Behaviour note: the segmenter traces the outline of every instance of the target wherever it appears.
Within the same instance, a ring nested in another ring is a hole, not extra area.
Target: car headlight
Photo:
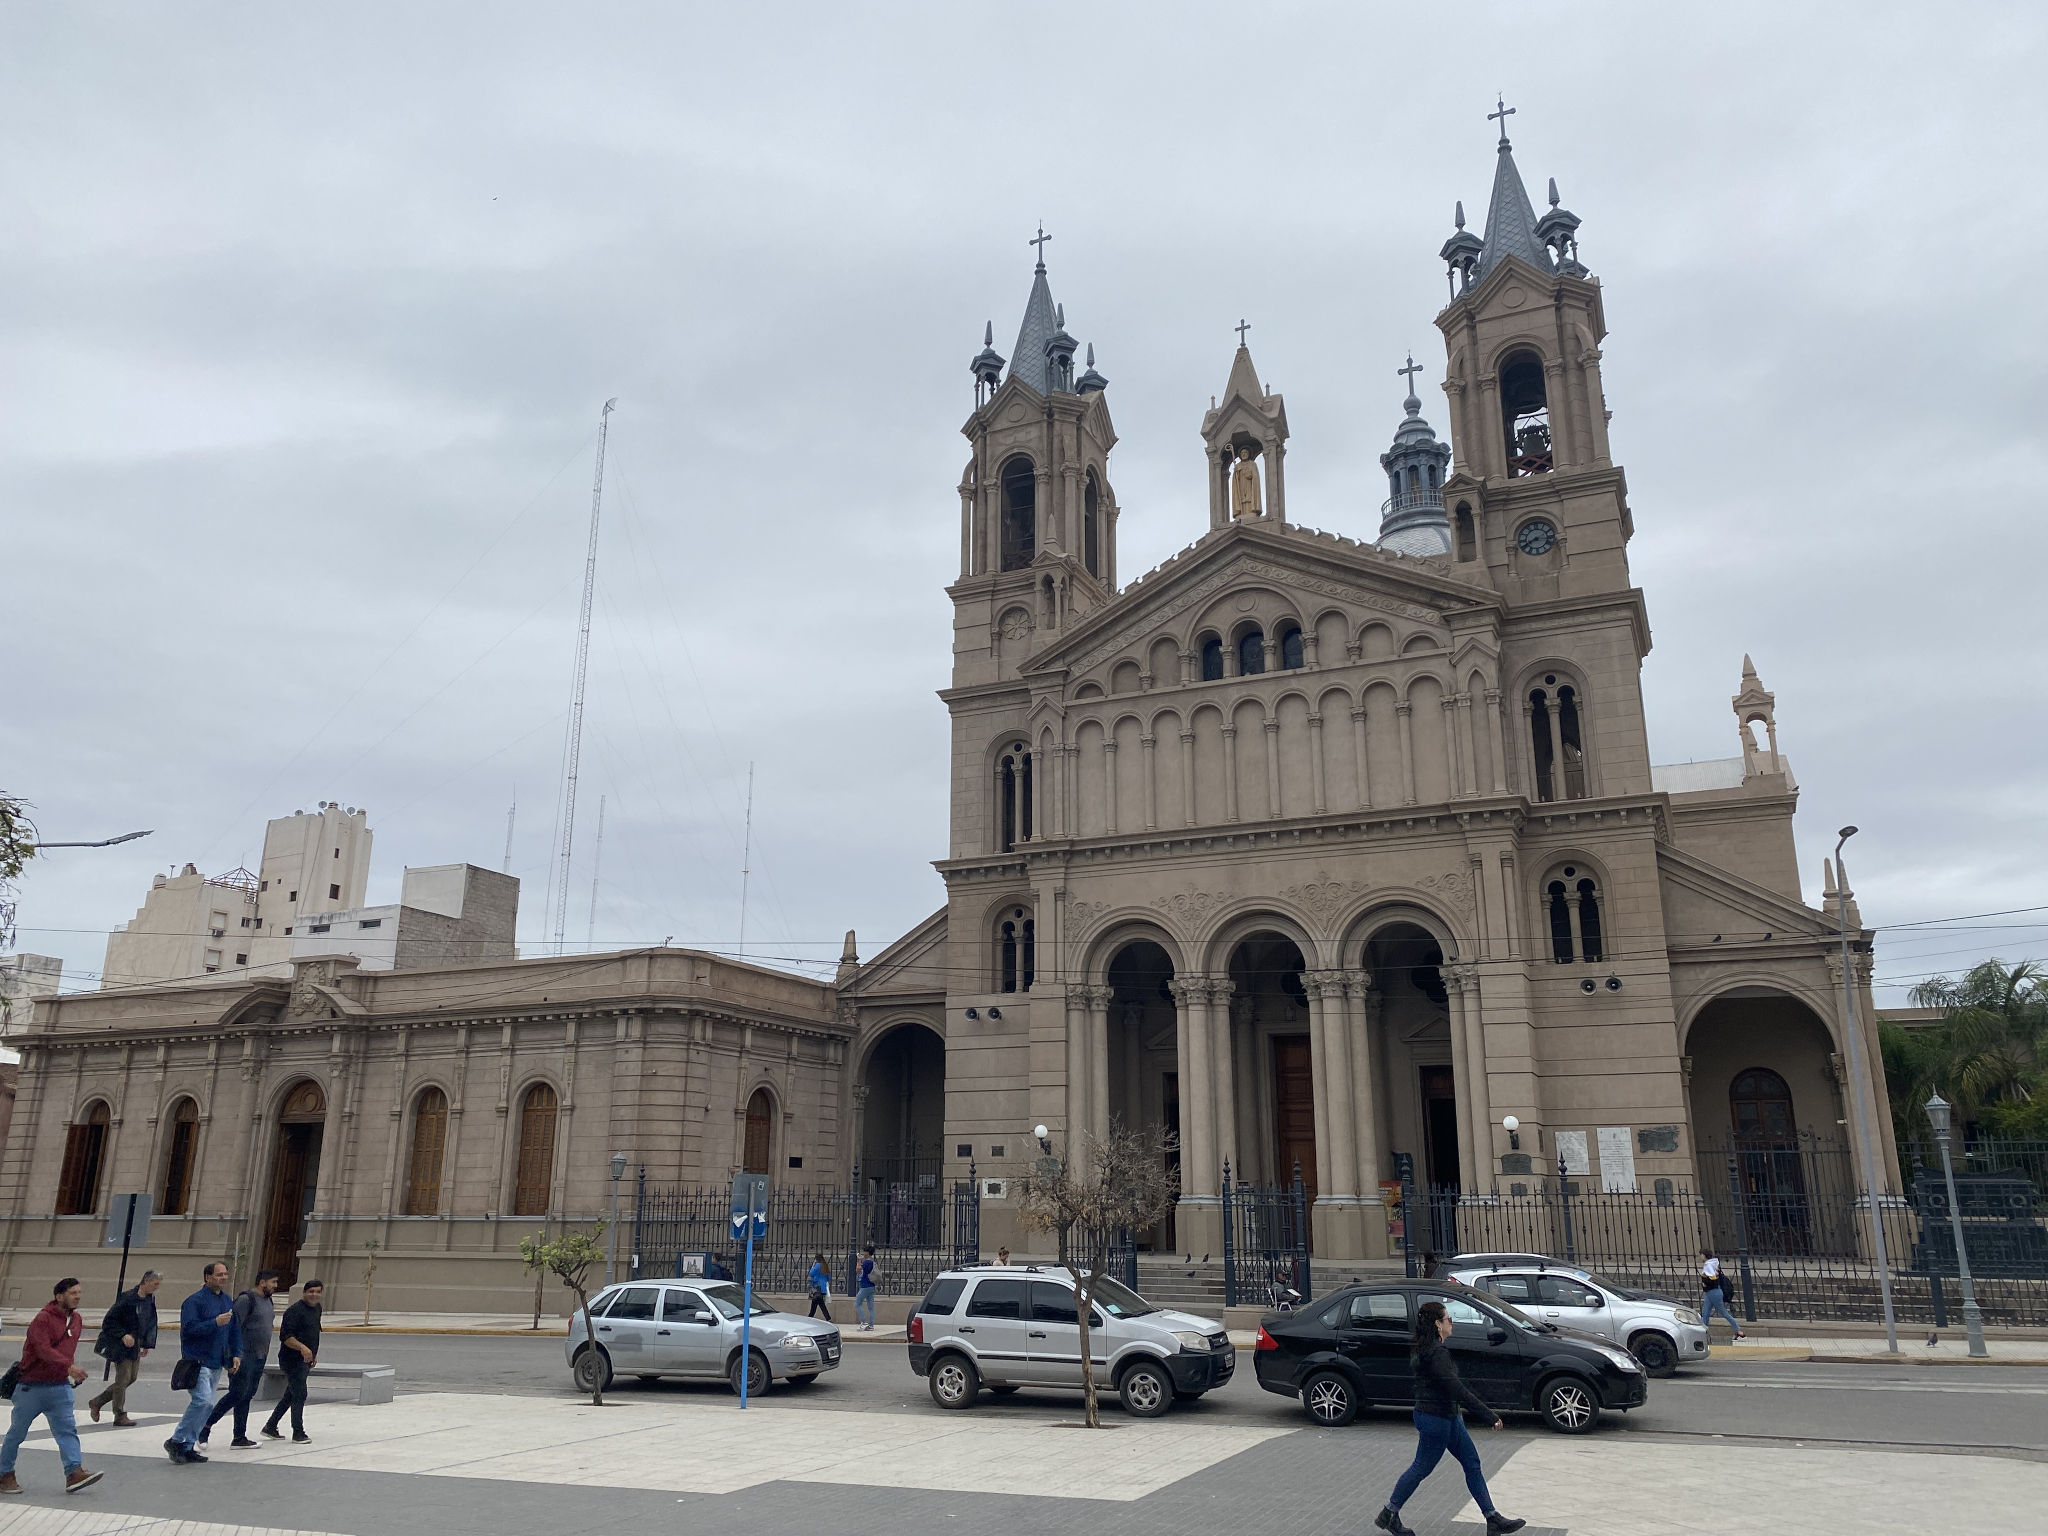
[[[1642,1368],[1640,1362],[1631,1354],[1626,1351],[1602,1346],[1599,1350],[1601,1354],[1618,1368],[1627,1373],[1638,1373]]]
[[[1683,1325],[1690,1326],[1700,1326],[1703,1320],[1701,1314],[1695,1310],[1687,1307],[1678,1307],[1673,1310],[1676,1321]]]
[[[1192,1331],[1175,1331],[1173,1336],[1178,1342],[1182,1350],[1190,1352],[1209,1353],[1211,1349],[1208,1339],[1204,1334]]]
[[[816,1347],[818,1341],[814,1336],[807,1334],[803,1335],[787,1335],[782,1342],[789,1347],[802,1349]]]

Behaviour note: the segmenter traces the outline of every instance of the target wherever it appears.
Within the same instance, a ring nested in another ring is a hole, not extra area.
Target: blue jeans
[[[266,1363],[265,1358],[244,1358],[240,1371],[229,1374],[226,1395],[218,1400],[201,1431],[202,1437],[220,1420],[232,1413],[235,1439],[247,1439],[247,1422],[250,1405],[262,1384]]]
[[[82,1466],[82,1452],[75,1426],[74,1407],[74,1390],[69,1383],[30,1384],[25,1382],[18,1385],[12,1400],[12,1421],[4,1442],[0,1444],[0,1476],[14,1472],[20,1447],[37,1417],[47,1416],[67,1474]]]
[[[856,1320],[871,1328],[874,1327],[876,1290],[875,1286],[861,1286],[856,1293]]]
[[[190,1393],[190,1401],[170,1438],[187,1449],[196,1446],[199,1436],[207,1427],[210,1414],[218,1393],[218,1373],[215,1368],[202,1365]]]
[[[1741,1323],[1729,1309],[1725,1292],[1718,1288],[1702,1291],[1702,1323],[1709,1323],[1715,1314],[1719,1313],[1739,1335],[1742,1331]]]
[[[1463,1467],[1468,1491],[1483,1513],[1493,1514],[1494,1506],[1485,1482],[1478,1452],[1461,1417],[1442,1418],[1417,1412],[1412,1417],[1419,1434],[1418,1448],[1413,1462],[1401,1476],[1387,1505],[1399,1511],[1448,1450]]]

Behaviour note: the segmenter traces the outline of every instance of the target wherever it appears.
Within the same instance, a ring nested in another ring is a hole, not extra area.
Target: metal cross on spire
[[[1407,366],[1397,371],[1398,375],[1408,378],[1408,393],[1412,396],[1416,393],[1413,382],[1413,376],[1423,371],[1420,365],[1415,365],[1411,352],[1407,358]]]
[[[1026,242],[1036,247],[1037,261],[1036,270],[1045,271],[1042,246],[1053,237],[1045,233],[1041,221],[1038,226],[1038,234],[1035,238]]]
[[[1497,104],[1499,109],[1496,113],[1488,114],[1488,121],[1498,120],[1500,124],[1500,143],[1504,145],[1508,142],[1505,119],[1509,115],[1514,115],[1516,109],[1506,108],[1504,101],[1504,94],[1497,94]]]
[[[1250,323],[1241,318],[1239,325],[1234,328],[1240,336],[1240,347],[1246,346],[1245,334],[1250,327]]]

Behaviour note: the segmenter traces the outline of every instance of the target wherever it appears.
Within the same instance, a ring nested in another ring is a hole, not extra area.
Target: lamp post
[[[606,1268],[606,1285],[610,1286],[614,1282],[617,1240],[619,1185],[627,1166],[627,1155],[622,1152],[614,1152],[610,1158],[609,1166],[612,1183],[612,1206]]]
[[[1848,883],[1842,859],[1842,847],[1859,829],[1853,825],[1841,828],[1834,853],[1838,898],[1844,1029],[1850,1077],[1850,1113],[1855,1123],[1872,1228],[1874,1256],[1877,1268],[1889,1352],[1898,1354],[1897,1328],[1879,1190],[1878,1162],[1872,1138],[1873,1111],[1865,1108],[1864,1095],[1868,1084],[1863,1061],[1862,1038],[1855,1014],[1849,938]]]
[[[1941,1150],[1948,1205],[1964,1303],[1964,1313],[1969,1356],[1981,1358],[1989,1356],[1983,1336],[1981,1311],[1975,1297],[1957,1194],[1950,1150],[1951,1106],[1936,1092],[1924,1108]]]

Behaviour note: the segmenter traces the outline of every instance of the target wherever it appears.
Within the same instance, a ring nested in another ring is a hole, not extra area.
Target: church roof
[[[1042,394],[1053,393],[1052,373],[1047,353],[1047,343],[1062,330],[1050,292],[1045,266],[1042,261],[1037,265],[1017,341],[1011,355],[1009,378],[1027,383]]]
[[[1504,132],[1499,143],[1495,178],[1481,253],[1473,281],[1482,282],[1505,256],[1513,256],[1546,273],[1554,270],[1550,256],[1537,232],[1537,219],[1511,151],[1510,143]]]
[[[1262,400],[1263,390],[1247,346],[1241,343],[1236,352],[1226,384],[1223,397],[1226,402],[1234,395],[1256,403]]]

